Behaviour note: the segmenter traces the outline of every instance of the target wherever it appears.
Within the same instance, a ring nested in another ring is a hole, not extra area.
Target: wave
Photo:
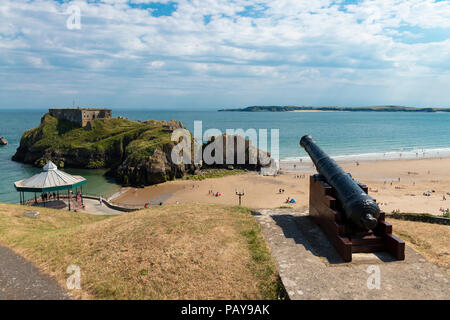
[[[418,149],[406,150],[372,153],[351,154],[343,155],[330,155],[334,160],[342,162],[359,161],[389,160],[420,159],[450,157],[450,148],[437,148],[433,149]],[[305,157],[288,157],[280,159],[280,164],[284,163],[288,163],[311,162],[311,159],[307,156]]]

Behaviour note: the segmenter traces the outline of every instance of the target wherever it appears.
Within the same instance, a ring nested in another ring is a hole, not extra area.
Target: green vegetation
[[[176,164],[172,162],[172,151],[177,142],[171,140],[173,130],[184,128],[180,121],[157,121],[151,120],[143,122],[132,121],[122,118],[113,118],[92,120],[83,128],[69,121],[56,118],[46,113],[42,118],[39,126],[24,133],[13,160],[31,164],[35,166],[42,167],[50,160],[62,168],[108,169],[107,174],[115,178],[117,182],[125,186],[131,186],[140,187],[157,184],[176,179],[199,180],[243,173],[243,169],[256,170],[259,166],[250,164],[239,166],[240,169],[227,169],[225,165],[215,168],[208,167],[197,164]],[[197,146],[191,137],[191,147],[192,153]],[[249,143],[246,139],[246,156],[248,160],[248,149]],[[232,138],[238,140],[237,136]]]
[[[326,106],[322,107],[302,106],[251,106],[246,108],[236,109],[222,109],[218,111],[222,111],[251,112],[281,112],[304,111],[341,111],[364,112],[450,112],[450,108],[418,108],[399,106],[385,106],[363,107],[346,107]]]
[[[274,262],[257,223],[247,208],[205,204],[166,205],[113,217],[108,217],[41,208],[39,217],[35,219],[24,217],[22,212],[33,209],[16,205],[0,204],[0,243],[9,247],[34,263],[45,272],[53,276],[65,287],[67,266],[74,264],[80,267],[82,278],[82,289],[69,292],[75,297],[98,299],[279,299],[285,296]]]
[[[14,158],[19,161],[24,161],[39,166],[45,161],[46,156],[57,154],[82,156],[78,159],[72,159],[68,156],[65,163],[74,166],[81,165],[93,168],[107,167],[113,159],[102,155],[113,152],[118,155],[126,155],[141,159],[152,155],[156,147],[164,143],[170,143],[170,132],[160,122],[147,122],[143,123],[124,119],[99,119],[92,121],[88,128],[82,128],[75,124],[65,120],[57,119],[46,113],[38,127],[25,132],[22,137],[21,144]]]
[[[235,169],[231,170],[227,169],[203,169],[194,174],[186,174],[183,178],[183,180],[190,180],[199,181],[210,178],[219,178],[232,175],[242,174],[246,172],[245,170],[239,169]]]
[[[170,161],[170,154],[175,142],[170,141],[173,130],[183,127],[180,122],[152,121],[139,122],[121,118],[99,119],[93,120],[84,128],[66,120],[58,119],[46,113],[42,118],[39,126],[24,133],[19,147],[12,160],[28,163],[40,167],[44,166],[50,159],[60,167],[69,167],[95,169],[105,168],[109,170],[110,175],[115,177],[118,182],[127,185],[142,186],[160,183],[182,176],[193,169],[190,165],[173,165]]]
[[[264,299],[287,299],[287,294],[279,279],[274,285],[273,276],[276,272],[270,253],[267,249],[267,246],[264,240],[260,226],[256,224],[250,227],[246,226],[242,228],[241,234],[246,238],[248,247],[253,261],[249,265],[253,273],[262,280],[258,285]]]
[[[436,220],[440,220],[438,221],[444,220],[439,218],[450,218],[449,214],[447,213],[443,213],[442,217],[426,213],[405,213],[397,212],[393,211],[393,212],[387,215],[391,218],[403,220],[420,221],[434,223],[436,223]]]

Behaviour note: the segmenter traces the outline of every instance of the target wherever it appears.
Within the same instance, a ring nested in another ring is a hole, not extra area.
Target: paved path
[[[100,205],[99,201],[97,200],[88,199],[84,198],[83,201],[85,206],[85,210],[81,210],[84,212],[95,215],[119,215],[124,213],[124,212],[116,210],[113,209],[108,207],[104,204]]]
[[[56,300],[69,299],[66,293],[57,282],[57,281],[44,274],[30,262],[26,260],[9,249],[4,247],[0,246],[0,300]]]
[[[353,261],[349,263],[344,263],[321,230],[308,216],[308,212],[296,211],[288,209],[267,209],[254,213],[256,220],[261,224],[264,237],[268,243],[277,265],[283,283],[291,299],[450,299],[450,277],[438,267],[427,261],[419,254],[409,247],[406,248],[406,261],[394,261],[388,253],[366,254],[353,254]],[[372,266],[379,267],[380,275],[380,289],[369,289],[367,283],[370,276],[367,269]]]

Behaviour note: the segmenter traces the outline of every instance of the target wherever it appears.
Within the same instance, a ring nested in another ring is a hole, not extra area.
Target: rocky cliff
[[[95,169],[100,168],[110,169],[108,174],[115,177],[119,183],[125,185],[144,186],[163,182],[182,176],[186,172],[194,173],[196,166],[185,164],[176,165],[170,161],[171,151],[176,142],[171,142],[171,134],[175,129],[183,127],[181,123],[176,121],[151,121],[141,122],[131,121],[124,118],[102,119],[91,121],[89,126],[82,128],[67,121],[57,119],[46,113],[42,118],[39,126],[24,133],[21,139],[20,145],[12,159],[18,161],[41,167],[50,159],[60,167],[85,168]]]
[[[30,164],[41,167],[51,160],[60,167],[85,168],[109,168],[108,174],[116,178],[117,182],[125,186],[140,186],[151,185],[182,177],[187,173],[194,174],[203,167],[225,167],[234,169],[228,165],[212,165],[176,164],[171,161],[171,154],[176,142],[171,141],[172,131],[184,127],[179,121],[154,121],[136,122],[124,118],[98,119],[90,122],[88,126],[82,128],[68,121],[55,118],[46,113],[42,118],[39,126],[24,133],[21,139],[20,145],[15,154],[13,160]],[[261,166],[259,162],[250,166],[247,155],[246,162],[238,167],[253,170],[257,169]],[[248,145],[248,140],[245,145],[246,155],[254,153],[255,149]],[[208,148],[212,143],[204,144],[203,149]],[[194,141],[190,140],[191,146],[194,151]]]

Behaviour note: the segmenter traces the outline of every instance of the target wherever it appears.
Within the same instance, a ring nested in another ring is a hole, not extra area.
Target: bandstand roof
[[[14,183],[14,185],[17,191],[32,192],[47,192],[61,190],[65,190],[80,186],[86,184],[86,179],[80,176],[73,176],[65,172],[58,170],[58,167],[50,160],[44,167],[42,172],[31,177],[27,179],[18,181]]]

